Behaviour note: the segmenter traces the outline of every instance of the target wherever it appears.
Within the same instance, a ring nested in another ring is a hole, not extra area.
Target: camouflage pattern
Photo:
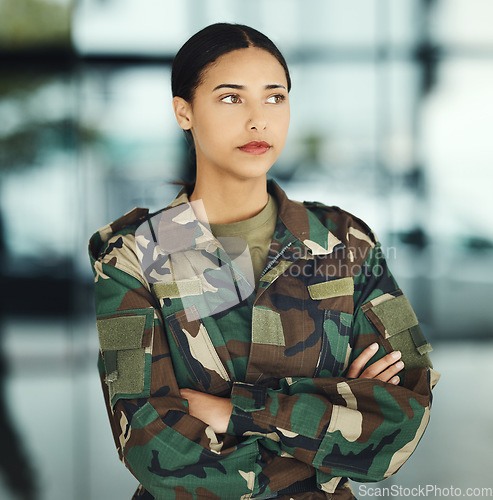
[[[266,185],[279,207],[276,227],[258,289],[248,291],[248,280],[241,266],[235,265],[206,225],[194,217],[185,187],[168,207],[154,215],[139,207],[94,234],[88,247],[95,277],[95,300],[101,350],[99,368],[109,416],[119,457],[142,484],[133,498],[182,499],[314,498],[354,498],[347,478],[365,482],[382,480],[397,471],[414,450],[427,426],[431,404],[431,390],[440,375],[433,370],[428,355],[430,348],[417,325],[417,319],[387,267],[379,242],[363,222],[343,210],[314,202],[292,202],[272,179]],[[371,379],[349,379],[345,375],[352,361],[373,341],[380,345],[371,363],[392,351],[395,343],[402,346],[404,369],[398,386]],[[180,397],[179,388],[188,388],[230,398],[234,407],[226,434],[216,434],[209,425],[189,415],[187,401]],[[312,482],[312,492],[303,485]]]
[[[180,298],[186,315],[190,321],[228,310],[251,295],[254,290],[253,281],[253,266],[246,241],[241,238],[226,238],[216,239],[211,232],[207,219],[201,221],[197,220],[195,213],[205,212],[202,200],[172,206],[151,216],[137,228],[135,236],[137,254],[144,275],[158,298]],[[242,250],[235,259],[231,259],[223,245],[227,240],[227,247]]]

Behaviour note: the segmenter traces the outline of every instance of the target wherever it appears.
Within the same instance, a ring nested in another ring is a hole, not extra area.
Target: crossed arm
[[[188,400],[189,408],[189,414],[211,426],[216,433],[225,433],[227,429],[233,406],[230,399],[219,397],[189,389],[181,389],[180,392],[181,397]],[[378,348],[378,343],[373,343],[364,350],[353,362],[350,366],[347,373],[347,378],[360,378],[375,379],[397,385],[401,379],[397,374],[403,369],[404,363],[400,360],[402,354],[398,351],[393,351],[372,364],[363,371],[364,367],[377,352]]]

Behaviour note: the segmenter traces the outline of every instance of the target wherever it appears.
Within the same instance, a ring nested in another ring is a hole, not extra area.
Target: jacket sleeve
[[[189,415],[187,401],[180,396],[164,331],[161,311],[144,280],[139,280],[137,271],[124,259],[118,266],[113,265],[120,259],[117,251],[114,256],[109,255],[102,260],[91,259],[95,276],[95,299],[100,350],[99,365],[104,395],[115,442],[121,460],[146,489],[157,499],[167,499],[214,495],[224,499],[235,498],[252,493],[253,479],[257,473],[258,435],[245,440],[223,434],[217,436],[209,425]],[[122,255],[129,250],[124,247],[119,251]]]
[[[354,282],[355,311],[353,317],[354,342],[348,365],[370,344],[377,341],[381,346],[369,365],[395,349],[401,350],[405,368],[400,374],[401,382],[398,386],[372,379],[351,379],[343,377],[325,378],[281,378],[279,390],[243,383],[235,383],[232,392],[233,411],[228,427],[228,434],[248,435],[254,431],[271,439],[273,448],[278,447],[278,453],[287,454],[316,468],[318,483],[327,491],[331,491],[330,484],[336,482],[338,477],[348,477],[357,481],[379,481],[395,473],[413,452],[427,426],[432,398],[431,390],[440,375],[433,370],[427,353],[431,348],[422,335],[415,315],[406,298],[398,288],[388,269],[378,243],[369,254]]]

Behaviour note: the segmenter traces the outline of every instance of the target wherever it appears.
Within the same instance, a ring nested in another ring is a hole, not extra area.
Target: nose
[[[248,124],[249,130],[255,130],[259,131],[264,130],[267,126],[267,120],[264,112],[259,106],[254,108],[250,109]]]

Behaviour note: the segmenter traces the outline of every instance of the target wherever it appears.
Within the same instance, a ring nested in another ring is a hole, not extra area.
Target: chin
[[[233,176],[239,179],[244,180],[252,180],[260,178],[265,177],[269,169],[252,169],[248,170],[246,167],[244,170],[231,172]]]
[[[257,177],[261,175],[265,175],[269,171],[272,166],[270,162],[267,164],[261,164],[259,163],[255,164],[251,164],[242,165],[241,170],[235,169],[236,173],[244,175],[248,177]]]

